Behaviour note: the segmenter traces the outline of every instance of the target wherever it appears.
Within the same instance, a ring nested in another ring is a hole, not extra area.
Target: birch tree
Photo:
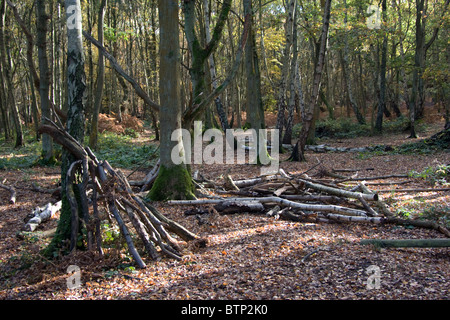
[[[74,138],[82,144],[84,139],[85,131],[85,105],[86,79],[84,67],[85,59],[82,39],[82,17],[80,0],[65,0],[65,6],[67,21],[67,89],[68,95],[67,99],[68,103],[68,110],[66,126],[67,132]],[[56,249],[60,247],[63,241],[71,238],[71,229],[74,223],[71,219],[71,210],[66,191],[67,173],[70,166],[75,159],[73,155],[67,150],[63,149],[61,172],[61,189],[62,205],[60,217],[56,234],[51,243],[47,249],[48,253],[53,253]],[[78,199],[78,206],[80,209],[83,205],[87,205],[87,201],[83,204],[83,199]]]

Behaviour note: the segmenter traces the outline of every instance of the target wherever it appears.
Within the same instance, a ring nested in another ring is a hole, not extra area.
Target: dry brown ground
[[[54,188],[59,178],[59,168],[35,167],[21,171],[0,171],[0,178],[18,189],[18,202],[14,205],[8,204],[8,193],[0,188],[0,298],[9,300],[26,299],[192,299],[196,300],[223,299],[287,299],[304,300],[361,299],[392,300],[409,299],[444,300],[450,299],[450,250],[446,248],[417,248],[379,249],[358,244],[361,239],[374,238],[442,238],[442,234],[432,230],[385,225],[308,223],[292,222],[255,215],[243,214],[220,216],[201,226],[195,216],[185,216],[186,206],[170,206],[164,203],[156,203],[157,207],[170,218],[179,222],[199,235],[208,239],[208,245],[204,248],[187,247],[183,261],[176,261],[165,258],[157,262],[147,260],[148,268],[132,272],[120,266],[130,262],[125,254],[112,251],[103,259],[89,253],[78,253],[58,261],[49,261],[38,254],[48,240],[23,239],[16,236],[23,224],[23,220],[33,208],[51,201],[51,195],[29,191],[32,182],[38,182],[44,188]],[[427,166],[450,163],[449,153],[439,153],[431,155],[385,155],[362,158],[355,154],[333,153],[319,154],[307,153],[308,163],[281,162],[281,167],[292,173],[305,171],[319,160],[327,168],[375,168],[370,171],[361,171],[360,175],[371,176],[407,173],[412,170],[421,171]],[[219,181],[226,172],[236,179],[258,176],[259,168],[248,165],[227,166],[194,166],[210,179]],[[426,203],[437,203],[448,206],[450,198],[449,192],[430,192],[413,194],[383,194],[394,209],[409,199],[420,197]],[[80,266],[82,273],[82,286],[74,291],[67,288],[67,266],[73,264]],[[385,141],[386,136],[326,142],[331,145],[348,146],[370,145]],[[372,265],[380,267],[380,288],[371,290],[366,287],[368,277],[367,268]],[[404,134],[389,136],[390,145],[407,141]],[[413,180],[407,187],[431,187],[422,180]],[[57,223],[55,219],[41,226],[38,231],[53,229]],[[146,173],[137,171],[131,178],[137,180]],[[318,249],[304,263],[301,258]],[[375,189],[390,188],[379,186]]]

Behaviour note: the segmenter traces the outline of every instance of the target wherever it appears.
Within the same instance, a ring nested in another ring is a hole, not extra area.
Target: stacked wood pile
[[[99,214],[100,206],[107,212],[113,222],[117,223],[124,238],[130,253],[140,268],[147,267],[131,234],[135,234],[144,248],[147,255],[155,260],[164,255],[180,260],[182,256],[181,242],[196,240],[200,246],[205,241],[179,224],[162,215],[158,210],[134,193],[126,177],[120,170],[114,170],[107,161],[99,161],[89,147],[84,148],[81,144],[55,123],[47,119],[47,124],[41,125],[40,132],[49,134],[53,137],[54,141],[60,144],[72,154],[76,159],[71,165],[67,173],[66,194],[71,208],[71,250],[75,250],[78,237],[81,228],[86,229],[87,239],[87,248],[92,251],[95,247],[102,254],[102,239]],[[76,201],[75,192],[77,191],[81,201]]]
[[[277,175],[255,177],[251,179],[234,180],[228,175],[222,185],[200,178],[196,183],[203,188],[213,188],[213,192],[222,196],[209,196],[204,192],[206,199],[183,201],[168,201],[174,205],[213,205],[215,210],[222,214],[244,213],[264,214],[271,217],[303,222],[331,222],[384,224],[389,223],[435,229],[449,237],[450,233],[446,228],[432,221],[406,219],[396,218],[380,195],[368,187],[367,180],[379,180],[391,178],[406,178],[406,175],[392,175],[379,177],[363,178],[352,176],[343,176],[341,172],[331,171],[322,168],[318,171],[322,177],[313,179],[307,175],[307,172],[299,174],[290,174],[280,169]],[[189,214],[201,214],[209,211],[198,208],[185,212]],[[346,181],[346,187],[342,183]],[[397,183],[404,183],[404,180]],[[377,184],[384,184],[382,181]]]

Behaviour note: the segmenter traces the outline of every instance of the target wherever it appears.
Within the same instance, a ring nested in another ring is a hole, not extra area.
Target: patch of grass
[[[316,123],[316,138],[323,138],[325,137],[330,138],[349,138],[361,136],[369,136],[372,134],[370,124],[365,124],[363,125],[353,121],[354,120],[347,118],[334,120],[330,119],[321,120]]]
[[[130,128],[125,135],[107,132],[99,135],[99,143],[98,141],[99,150],[95,153],[100,160],[107,160],[112,166],[122,168],[134,169],[138,167],[150,167],[159,155],[156,145],[138,145],[134,143],[132,139],[140,136],[137,132]],[[4,141],[0,141],[0,169],[9,170],[15,170],[29,168],[33,167],[37,165],[44,166],[55,166],[60,165],[62,150],[60,145],[54,143],[54,157],[51,162],[45,162],[41,157],[42,147],[41,142],[33,140],[31,135],[27,135],[25,140],[28,141],[23,147],[18,148],[14,148],[12,144]],[[88,137],[86,137],[85,145],[87,145]]]
[[[102,134],[99,134],[98,149],[95,153],[99,160],[106,160],[114,167],[132,169],[142,166],[145,167],[149,167],[153,164],[154,160],[158,158],[159,154],[156,145],[138,145],[134,144],[131,137],[127,135],[123,135],[106,132]]]
[[[33,166],[37,164],[41,158],[41,143],[34,141],[25,144],[25,146],[19,148],[15,148],[11,145],[9,145],[5,142],[0,145],[0,169],[19,169],[28,168]]]

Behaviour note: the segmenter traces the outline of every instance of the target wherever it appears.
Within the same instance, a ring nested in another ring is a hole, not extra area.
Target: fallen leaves
[[[186,245],[182,261],[163,260],[148,263],[146,270],[135,270],[118,267],[127,258],[107,251],[111,255],[100,261],[81,253],[54,265],[39,259],[38,252],[46,243],[18,239],[15,235],[23,223],[23,218],[37,205],[48,202],[50,196],[42,195],[36,201],[36,194],[25,189],[31,183],[44,176],[49,179],[40,182],[43,187],[52,187],[59,173],[58,168],[46,175],[52,169],[35,168],[27,172],[1,172],[18,190],[16,206],[8,205],[8,192],[0,192],[0,299],[159,299],[262,299],[390,299],[448,299],[450,295],[450,253],[448,248],[422,249],[413,248],[381,249],[358,245],[359,240],[367,238],[432,238],[441,236],[437,231],[390,225],[383,226],[292,222],[248,214],[218,216],[211,225],[200,225],[194,216],[185,216],[183,212],[189,208],[173,207],[161,202],[155,205],[169,218],[181,223],[189,229],[207,239],[207,247]],[[374,176],[420,170],[433,161],[442,162],[448,161],[448,154],[425,155],[392,155],[361,159],[338,153],[313,155],[331,167],[376,168],[369,173]],[[257,175],[259,168],[244,165],[226,167],[213,165],[208,170],[211,179],[217,181],[226,169],[236,180]],[[383,194],[393,208],[415,209],[419,201],[412,202],[415,198],[408,194]],[[82,269],[80,289],[68,290],[66,284],[66,269],[69,264],[78,264]],[[368,290],[366,286],[369,275],[366,270],[372,265],[380,267],[380,289]],[[424,203],[450,203],[448,193],[420,193]],[[291,172],[304,172],[312,163],[282,162],[282,167]],[[40,227],[50,229],[56,226],[54,221]],[[415,181],[407,187],[420,187],[420,181]],[[365,146],[371,142],[350,140]],[[388,185],[379,188],[392,188]]]

